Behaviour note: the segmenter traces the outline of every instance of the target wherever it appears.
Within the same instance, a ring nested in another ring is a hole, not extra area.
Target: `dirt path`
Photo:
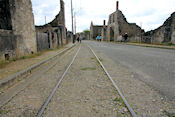
[[[64,49],[69,47],[73,45],[71,44],[69,44],[64,47],[63,48],[50,51],[43,52],[41,55],[33,58],[24,59],[18,60],[14,62],[14,61],[5,66],[6,67],[0,68],[0,80],[1,80],[15,73],[20,71],[33,65],[34,64],[35,64],[52,56],[57,54],[58,52],[63,50]]]
[[[58,117],[56,116],[63,117],[129,117],[130,115],[120,99],[119,95],[118,94],[112,85],[112,84],[108,79],[101,67],[99,65],[89,48],[83,44],[82,45],[81,49],[75,61],[68,72],[59,88],[58,88],[56,93],[51,102],[48,106],[43,116],[46,117]]]

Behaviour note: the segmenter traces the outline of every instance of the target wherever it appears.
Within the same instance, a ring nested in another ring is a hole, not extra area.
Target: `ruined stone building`
[[[60,11],[58,15],[56,16],[54,20],[49,23],[42,26],[36,26],[37,39],[38,49],[38,50],[42,50],[51,48],[52,49],[56,48],[60,46],[62,46],[68,42],[68,40],[66,38],[66,34],[67,30],[66,32],[65,21],[65,14],[64,1],[62,0],[60,0]]]
[[[158,44],[165,43],[171,43],[175,44],[175,13],[171,14],[171,16],[165,21],[163,25],[156,29],[151,31],[146,32],[139,27],[139,26],[134,23],[128,23],[125,17],[122,12],[122,11],[119,10],[119,2],[117,1],[116,7],[116,11],[109,15],[108,25],[106,26],[105,27],[105,22],[103,26],[94,26],[92,22],[91,24],[90,31],[90,35],[91,39],[96,39],[94,38],[98,35],[101,35],[103,40],[112,41],[118,41],[120,36],[124,36],[125,33],[129,34],[128,35],[128,40],[126,41],[133,42],[152,43]]]
[[[146,32],[143,36],[143,37],[142,41],[146,43],[154,43],[158,44],[165,43],[171,43],[175,44],[175,12],[173,13],[172,13],[170,17],[163,23],[163,25],[156,29],[151,31]]]
[[[43,26],[36,26],[35,28],[34,21],[34,16],[32,10],[32,5],[31,0],[0,0],[0,60],[2,60],[24,56],[35,53],[38,51],[41,51],[47,49],[53,49],[62,46],[68,42],[66,38],[66,34],[65,19],[65,11],[64,4],[63,0],[60,0],[60,11],[53,21]]]
[[[32,5],[30,0],[0,0],[0,60],[4,59],[8,59],[12,57],[18,57],[33,53],[34,53],[37,51],[36,42],[36,36],[34,22],[34,18],[32,10]]]
[[[117,40],[120,35],[122,36],[126,33],[127,33],[129,38],[128,38],[129,40],[127,41],[135,42],[139,42],[141,38],[141,34],[143,31],[141,28],[134,23],[128,23],[125,17],[121,11],[120,11],[118,7],[119,5],[118,1],[117,0],[116,11],[114,13],[110,14],[108,22],[107,32],[106,37],[108,41],[117,41]]]
[[[101,36],[103,27],[103,25],[93,25],[93,22],[91,22],[90,31],[90,40],[96,40],[96,38],[98,35]]]

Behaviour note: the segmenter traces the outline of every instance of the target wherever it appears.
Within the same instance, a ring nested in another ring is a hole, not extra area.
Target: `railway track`
[[[69,65],[68,66],[65,71],[56,85],[53,89],[49,96],[38,113],[37,116],[37,117],[41,117],[46,109],[48,105],[52,99],[56,91],[59,87],[65,76],[68,72],[70,70],[71,66],[74,62],[81,48],[81,46],[80,46],[73,58]],[[112,83],[115,88],[118,92],[126,106],[132,117],[137,117],[136,113],[134,111],[129,104],[124,96],[121,92],[120,90],[110,75],[107,70],[104,66],[103,64],[98,57],[91,47],[88,45],[89,50],[90,50],[95,57],[96,59],[100,64],[100,65],[103,69],[105,73],[108,77]],[[146,117],[145,115],[144,117]]]
[[[59,61],[61,59],[59,58],[64,56],[63,54],[69,53],[75,46],[72,46],[72,47],[65,49],[62,51],[61,51],[55,55],[32,66],[24,70],[17,73],[2,81],[1,80],[0,86],[1,84],[1,90],[3,89],[5,91],[4,93],[0,95],[0,108],[1,108],[5,105],[15,96],[23,90],[34,81],[36,80],[43,75],[46,71],[51,70]],[[31,74],[28,74],[29,73]],[[9,86],[6,86],[7,85]]]

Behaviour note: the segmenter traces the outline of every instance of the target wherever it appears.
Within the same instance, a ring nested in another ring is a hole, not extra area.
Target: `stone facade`
[[[0,14],[1,12],[0,21],[0,36],[1,40],[6,40],[7,38],[13,41],[9,41],[9,45],[14,45],[15,48],[6,48],[2,48],[2,46],[0,48],[1,48],[0,55],[2,58],[6,56],[5,55],[9,54],[10,57],[12,57],[10,55],[15,55],[13,56],[18,57],[26,55],[37,52],[36,45],[36,36],[34,22],[34,18],[32,10],[32,5],[30,0],[1,0],[0,3]],[[1,45],[2,45],[6,45],[6,41],[0,41]]]

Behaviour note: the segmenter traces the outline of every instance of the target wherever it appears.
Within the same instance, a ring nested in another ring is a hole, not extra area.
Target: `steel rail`
[[[129,104],[124,96],[115,82],[110,75],[107,70],[99,59],[98,57],[90,46],[88,44],[88,46],[96,58],[100,64],[101,66],[104,70],[106,74],[111,81],[113,85],[116,89],[123,100],[128,109],[132,116],[133,117],[137,117],[136,113],[134,111]]]
[[[81,47],[81,45],[73,58],[71,62],[65,71],[56,85],[49,96],[44,104],[38,114],[37,117],[41,117],[41,116],[49,103],[54,95],[57,89],[61,83],[64,77],[67,73],[71,66],[75,60],[75,59],[77,56],[80,50]]]

